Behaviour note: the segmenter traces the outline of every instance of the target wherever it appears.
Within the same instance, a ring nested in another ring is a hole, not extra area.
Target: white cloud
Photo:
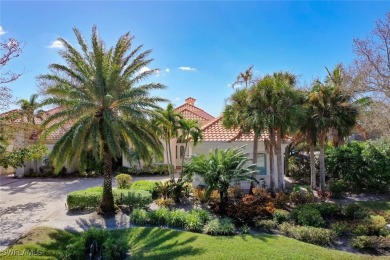
[[[232,87],[232,84],[227,84],[227,87]]]
[[[139,72],[140,73],[146,72],[151,70],[149,69],[151,68],[149,68],[145,66],[143,68],[142,66]]]
[[[6,31],[3,31],[5,30],[1,27],[3,26],[0,26],[0,35],[3,35],[7,33]]]
[[[186,71],[194,71],[197,69],[190,67],[186,66],[182,66],[178,68],[179,70]]]
[[[169,73],[167,72],[170,72],[170,70],[171,69],[167,68],[166,67],[165,72]]]
[[[178,97],[177,97],[173,100],[178,101],[181,99]]]
[[[64,46],[62,42],[58,40],[55,41],[54,40],[50,46],[47,47],[50,48],[63,48]]]

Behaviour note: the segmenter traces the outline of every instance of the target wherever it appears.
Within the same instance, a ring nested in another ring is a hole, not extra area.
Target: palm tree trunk
[[[321,191],[325,191],[326,186],[325,177],[325,149],[326,135],[326,131],[322,131],[320,141],[320,153],[319,157],[320,169],[320,189]]]
[[[315,162],[314,147],[314,143],[310,141],[310,148],[309,146],[310,152],[310,159],[311,177],[311,185],[312,189],[316,189],[317,188],[316,179],[316,169]]]
[[[111,213],[115,212],[114,197],[113,198],[112,185],[112,156],[109,152],[107,145],[105,145],[104,148],[104,177],[103,190],[102,199],[100,205],[100,212],[104,214]]]
[[[171,148],[170,142],[168,142],[168,149],[170,161],[170,164],[173,165],[172,161],[172,157]],[[174,172],[174,168],[172,173],[171,171],[171,177],[172,181],[175,181]],[[171,166],[168,167],[171,168]]]
[[[172,170],[170,166],[171,164],[169,153],[169,150],[170,144],[168,140],[168,136],[166,140],[165,138],[165,145],[166,145],[165,149],[167,161],[168,166],[168,170],[170,178],[172,179]]]
[[[270,189],[272,193],[274,193],[275,185],[275,179],[274,179],[276,174],[275,173],[274,161],[275,139],[275,133],[274,129],[270,128],[269,130],[270,134],[269,150],[270,164]]]
[[[186,141],[185,146],[184,154],[182,160],[181,169],[181,173],[183,171],[184,161],[185,163],[185,158],[188,147],[188,141]]]
[[[253,149],[253,164],[255,164],[257,168],[257,159],[258,155],[257,157],[258,151],[258,141],[259,137],[258,133],[255,132],[254,138]],[[252,194],[252,190],[254,187],[254,183],[252,180],[250,183],[250,189],[249,193]],[[252,177],[255,177],[253,173]]]
[[[282,165],[282,148],[281,150],[282,142],[282,135],[281,130],[279,127],[277,131],[276,147],[277,165],[278,186],[279,189],[283,189],[284,187],[284,177]]]

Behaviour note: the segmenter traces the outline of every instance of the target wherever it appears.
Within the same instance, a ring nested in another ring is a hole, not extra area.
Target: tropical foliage
[[[46,86],[45,92],[47,96],[42,104],[60,106],[58,110],[47,118],[43,124],[45,128],[42,138],[61,128],[68,129],[66,133],[60,138],[53,148],[51,156],[55,167],[60,167],[63,163],[71,161],[76,157],[85,157],[90,150],[97,161],[104,161],[104,186],[102,199],[100,205],[101,212],[114,212],[114,198],[112,192],[112,162],[123,155],[130,158],[128,144],[136,149],[141,158],[150,158],[149,148],[161,154],[162,146],[156,134],[159,130],[157,126],[151,123],[150,118],[154,116],[159,103],[166,100],[150,95],[151,91],[165,88],[159,83],[144,83],[145,79],[157,70],[141,70],[153,60],[148,58],[151,50],[141,51],[142,46],[133,47],[134,37],[128,33],[120,37],[114,47],[106,48],[103,40],[99,37],[97,27],[92,28],[91,44],[88,44],[78,29],[73,29],[79,46],[79,50],[63,38],[57,39],[64,45],[64,49],[59,52],[66,64],[50,64],[51,73],[39,76]]]

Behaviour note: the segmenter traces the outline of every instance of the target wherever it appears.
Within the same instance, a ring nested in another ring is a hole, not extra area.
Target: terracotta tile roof
[[[220,141],[224,142],[241,141],[254,141],[254,133],[246,134],[242,133],[241,129],[228,129],[223,126],[222,121],[222,116],[218,117],[202,127],[203,141]],[[264,133],[260,136],[259,141],[263,141],[269,137],[267,133]]]
[[[194,106],[195,100],[196,99],[191,98],[187,98],[185,103],[182,105],[176,108],[175,111],[182,113],[183,117],[187,119],[191,119],[200,120],[204,123],[214,119],[214,117],[198,107]]]

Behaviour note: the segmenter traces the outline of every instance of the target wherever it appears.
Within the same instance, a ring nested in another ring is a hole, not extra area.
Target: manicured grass
[[[116,230],[112,231],[114,236],[123,237],[128,241],[133,259],[335,259],[339,260],[344,259],[374,259],[374,257],[370,257],[332,250],[302,242],[282,236],[262,235],[249,235],[225,237],[218,237],[188,232],[183,232],[157,228],[133,228],[124,230]],[[62,248],[68,243],[71,238],[77,235],[66,231],[62,231],[49,228],[37,228],[32,231],[10,248],[19,252],[26,250],[42,251],[44,256],[51,256],[46,258],[42,256],[32,257],[23,257],[19,256],[9,257],[1,257],[1,259],[55,259],[60,257]]]
[[[390,202],[388,201],[366,201],[362,202],[358,202],[360,205],[370,210],[375,214],[382,215],[389,223],[390,219]]]

